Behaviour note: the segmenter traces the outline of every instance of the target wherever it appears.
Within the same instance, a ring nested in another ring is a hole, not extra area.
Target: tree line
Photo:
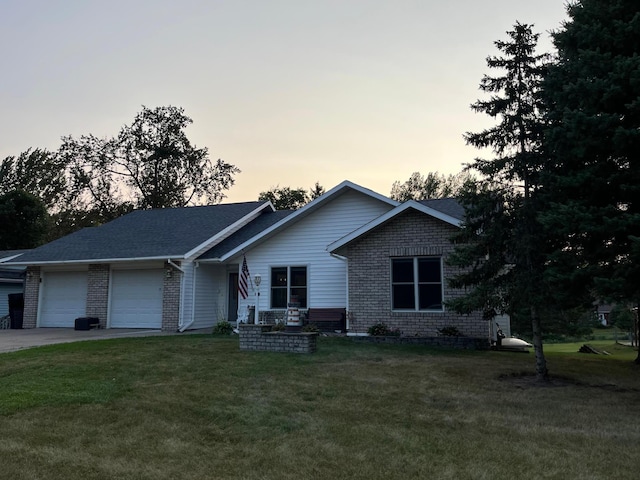
[[[135,209],[179,207],[194,203],[216,203],[225,197],[224,192],[234,184],[234,175],[240,171],[237,167],[220,159],[211,161],[207,148],[198,148],[187,138],[185,128],[193,122],[180,107],[168,106],[150,108],[143,106],[130,125],[123,126],[117,135],[109,138],[99,138],[90,134],[77,137],[65,136],[57,152],[37,148],[0,160],[0,249],[31,248],[85,227],[99,225],[116,218]]]

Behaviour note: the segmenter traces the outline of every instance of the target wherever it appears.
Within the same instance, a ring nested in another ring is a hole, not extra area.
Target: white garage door
[[[86,316],[87,286],[87,272],[44,272],[41,287],[42,291],[39,327],[74,327],[76,318]]]
[[[148,270],[112,270],[112,283],[110,317],[110,328],[147,328],[160,329],[162,325],[162,295],[164,278],[162,269],[152,269]]]

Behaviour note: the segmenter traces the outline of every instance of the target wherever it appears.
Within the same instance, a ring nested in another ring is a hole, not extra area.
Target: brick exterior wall
[[[25,294],[24,301],[23,324],[23,328],[35,328],[37,321],[37,313],[40,283],[40,267],[35,267],[31,266],[27,268],[27,272],[25,280]]]
[[[439,347],[456,349],[475,350],[489,350],[490,344],[486,339],[477,337],[457,337],[449,336],[427,337],[377,336],[358,336],[356,337],[350,337],[353,341],[363,343],[411,345],[417,345],[433,347]]]
[[[162,331],[174,332],[178,330],[179,323],[180,307],[181,283],[182,273],[165,262],[164,270],[170,269],[172,273],[170,277],[164,276],[162,308]]]
[[[318,333],[312,332],[291,333],[287,332],[271,332],[272,325],[261,325],[241,324],[239,327],[240,335],[240,351],[263,351],[293,353],[314,353],[317,348],[317,341]]]
[[[446,264],[446,258],[453,248],[450,238],[457,231],[457,227],[413,210],[408,210],[395,218],[344,248],[339,253],[347,257],[349,262],[348,282],[349,286],[349,332],[366,333],[369,327],[379,322],[383,322],[393,329],[399,329],[404,336],[420,336],[433,337],[438,335],[438,329],[452,326],[457,328],[464,336],[489,339],[489,323],[482,318],[481,312],[468,315],[460,315],[446,309],[442,312],[424,312],[414,311],[394,312],[391,308],[391,257],[441,256],[444,280],[443,289],[445,302],[464,293],[448,287],[446,279],[456,274],[459,270]]]
[[[87,298],[86,317],[97,317],[100,322],[100,328],[106,328],[107,324],[109,287],[110,269],[109,264],[91,264],[88,268],[88,279]]]

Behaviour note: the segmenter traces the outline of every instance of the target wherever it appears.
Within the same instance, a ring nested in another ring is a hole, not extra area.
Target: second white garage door
[[[112,270],[110,317],[110,328],[144,328],[161,329],[162,323],[163,269],[151,269],[149,270]]]

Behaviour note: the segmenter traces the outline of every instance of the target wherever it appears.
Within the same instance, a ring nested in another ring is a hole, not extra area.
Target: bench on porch
[[[307,321],[309,324],[313,324],[317,326],[321,332],[333,332],[337,330],[344,332],[346,329],[346,308],[310,308],[307,313]]]

